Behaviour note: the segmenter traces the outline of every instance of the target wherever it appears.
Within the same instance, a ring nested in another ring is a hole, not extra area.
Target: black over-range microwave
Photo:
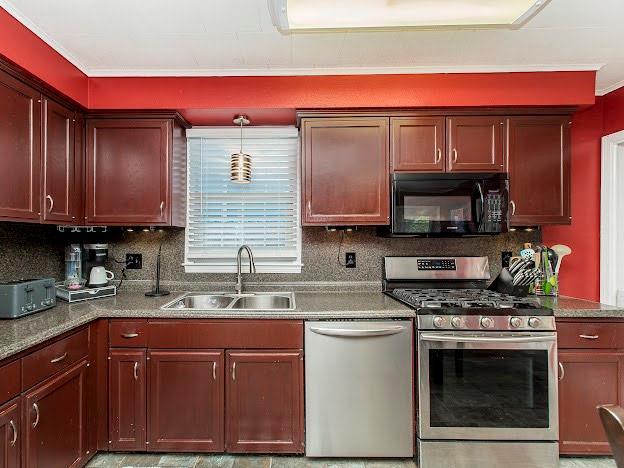
[[[507,173],[461,173],[447,174],[395,173],[392,178],[392,215],[390,235],[395,236],[459,236],[490,235],[507,232],[509,228],[509,186]]]

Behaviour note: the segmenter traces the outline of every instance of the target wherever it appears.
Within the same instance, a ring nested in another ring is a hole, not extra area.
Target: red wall
[[[0,7],[0,54],[54,88],[61,93],[86,107],[88,103],[88,77],[8,13]]]
[[[624,87],[622,87],[604,96],[604,135],[606,135],[624,130]]]

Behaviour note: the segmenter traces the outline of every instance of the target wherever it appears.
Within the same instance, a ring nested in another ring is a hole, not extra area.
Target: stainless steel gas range
[[[417,310],[417,415],[419,468],[455,467],[470,468],[546,468],[558,466],[558,419],[556,327],[552,311],[541,306],[538,298],[520,298],[486,290],[490,275],[487,257],[386,257],[384,261],[384,286],[386,293]]]

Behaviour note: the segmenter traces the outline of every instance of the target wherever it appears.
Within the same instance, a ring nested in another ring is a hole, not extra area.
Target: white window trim
[[[261,258],[256,258],[256,273],[301,273],[302,264],[302,236],[301,213],[301,167],[300,146],[298,142],[296,158],[296,187],[297,193],[296,202],[297,224],[298,228],[296,238],[297,260],[293,263],[289,264],[273,263],[268,261],[262,262]],[[236,258],[232,257],[230,261],[215,261],[208,263],[189,262],[188,239],[190,229],[185,229],[184,266],[186,273],[237,273]],[[240,127],[195,127],[186,130],[187,142],[187,155],[190,151],[190,138],[212,138],[217,139],[221,138],[236,139],[240,138]],[[298,138],[299,132],[295,126],[259,126],[257,127],[245,127],[243,137],[257,138],[272,138],[285,137]],[[189,215],[190,205],[189,201],[190,185],[188,182],[186,189],[187,204],[187,219],[190,219]],[[244,254],[242,271],[249,271],[247,258]],[[187,164],[187,181],[190,181],[190,164]],[[217,253],[212,259],[216,260],[224,255]]]

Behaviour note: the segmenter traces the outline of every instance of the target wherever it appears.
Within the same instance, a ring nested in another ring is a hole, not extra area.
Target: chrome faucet
[[[242,294],[243,286],[242,280],[241,269],[242,253],[244,249],[247,253],[249,258],[249,273],[255,273],[256,269],[255,265],[252,251],[250,247],[246,245],[243,245],[238,249],[236,261],[237,267],[237,282],[235,288],[236,294]]]

